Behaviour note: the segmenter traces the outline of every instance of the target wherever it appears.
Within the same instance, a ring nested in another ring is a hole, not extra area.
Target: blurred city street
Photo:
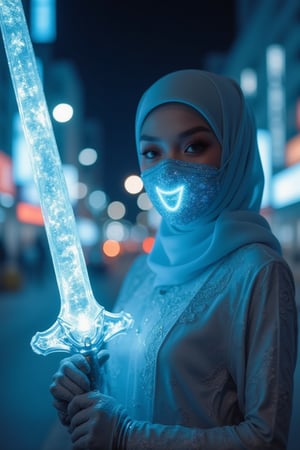
[[[52,399],[49,393],[49,387],[52,377],[65,353],[55,353],[45,357],[35,354],[30,347],[30,340],[37,331],[43,331],[53,324],[59,311],[60,303],[55,279],[51,266],[42,279],[27,278],[19,290],[7,292],[0,292],[0,302],[1,376],[1,415],[0,446],[1,450],[42,450],[44,441],[56,418],[56,414],[52,404]],[[118,275],[112,282],[113,273],[100,271],[93,271],[90,275],[94,294],[104,307],[109,310],[115,297],[122,275]],[[295,379],[296,385],[293,416],[291,429],[289,450],[299,449],[300,387],[300,358],[299,356]],[[298,301],[298,315],[300,315],[299,300]]]

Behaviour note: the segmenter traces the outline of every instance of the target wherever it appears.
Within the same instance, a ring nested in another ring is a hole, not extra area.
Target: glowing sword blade
[[[131,316],[123,312],[116,314],[109,313],[94,299],[78,234],[74,214],[69,197],[60,159],[50,119],[31,41],[29,34],[21,0],[0,0],[0,21],[3,40],[22,124],[27,143],[34,179],[39,193],[41,207],[61,300],[61,307],[57,320],[49,329],[34,336],[31,342],[32,350],[43,355],[57,351],[91,351],[118,333],[126,331],[133,323]]]

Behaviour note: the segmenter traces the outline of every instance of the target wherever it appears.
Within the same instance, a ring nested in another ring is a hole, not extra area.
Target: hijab
[[[273,234],[267,221],[259,214],[264,184],[264,177],[257,142],[255,121],[238,84],[229,78],[202,70],[189,69],[177,71],[166,75],[157,81],[144,93],[137,107],[135,128],[136,144],[138,149],[142,125],[151,111],[164,104],[177,102],[192,107],[207,121],[222,147],[221,171],[221,191],[206,213],[187,226],[178,228],[170,225],[162,219],[152,250],[148,257],[148,263],[151,269],[156,275],[156,285],[181,284],[194,278],[205,269],[239,248],[252,243],[263,243],[280,253],[280,244]]]

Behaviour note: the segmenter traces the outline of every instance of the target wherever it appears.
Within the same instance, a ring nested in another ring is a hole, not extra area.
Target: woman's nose
[[[171,159],[178,160],[182,159],[182,156],[176,147],[169,147],[165,153],[164,158],[165,159]]]

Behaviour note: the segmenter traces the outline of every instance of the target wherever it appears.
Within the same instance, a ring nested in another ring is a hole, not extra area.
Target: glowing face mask
[[[219,173],[219,169],[208,165],[191,163],[172,159],[166,159],[153,167],[144,171],[142,177],[145,188],[154,206],[164,219],[171,225],[185,225],[200,218],[205,213],[220,191]]]

